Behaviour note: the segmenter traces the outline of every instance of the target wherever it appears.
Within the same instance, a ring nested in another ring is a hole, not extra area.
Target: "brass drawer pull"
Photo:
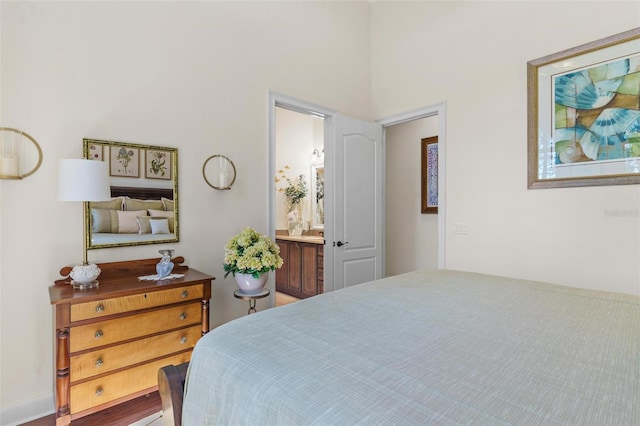
[[[96,339],[103,337],[103,332],[101,330],[97,330],[99,331],[96,331],[95,336]]]
[[[100,387],[96,389],[95,395],[99,397],[102,396],[104,392],[102,388]]]
[[[180,339],[180,343],[183,344],[187,342],[187,338],[184,336],[183,335]]]
[[[187,318],[187,314],[183,312],[180,316],[181,321],[182,320],[185,320]]]
[[[96,360],[95,365],[96,367],[100,367],[104,364],[103,360],[99,358],[99,359]]]
[[[184,290],[181,295],[182,298],[184,298],[188,297],[189,293],[187,290]]]
[[[103,304],[99,304],[100,305],[97,305],[95,310],[97,311],[95,312],[102,312],[106,309],[105,308]]]

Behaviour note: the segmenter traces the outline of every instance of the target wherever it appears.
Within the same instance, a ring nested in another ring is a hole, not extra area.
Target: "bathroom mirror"
[[[311,208],[312,212],[311,225],[311,229],[324,229],[324,165],[311,165]]]
[[[87,227],[85,231],[86,246],[89,249],[175,242],[179,241],[178,176],[178,166],[177,149],[157,146],[91,139],[83,139],[84,158],[107,162],[110,176],[111,201],[85,203],[85,212]]]

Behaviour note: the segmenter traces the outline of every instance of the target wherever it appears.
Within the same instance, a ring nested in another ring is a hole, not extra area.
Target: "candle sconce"
[[[236,169],[234,163],[227,157],[223,155],[213,155],[204,162],[202,171],[204,179],[208,185],[217,190],[230,190],[236,178]]]
[[[41,148],[34,138],[24,132],[14,128],[4,127],[0,127],[0,179],[12,179],[17,180],[25,178],[36,172],[42,163],[43,155]]]

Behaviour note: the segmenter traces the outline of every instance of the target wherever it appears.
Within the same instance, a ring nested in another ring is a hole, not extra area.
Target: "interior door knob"
[[[348,242],[344,242],[344,243],[341,241],[339,241],[335,244],[339,247],[340,247],[344,245],[348,244]]]

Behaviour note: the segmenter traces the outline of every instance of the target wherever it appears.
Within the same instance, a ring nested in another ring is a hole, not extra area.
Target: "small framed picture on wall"
[[[421,140],[421,213],[426,214],[438,214],[438,136],[426,138]]]

